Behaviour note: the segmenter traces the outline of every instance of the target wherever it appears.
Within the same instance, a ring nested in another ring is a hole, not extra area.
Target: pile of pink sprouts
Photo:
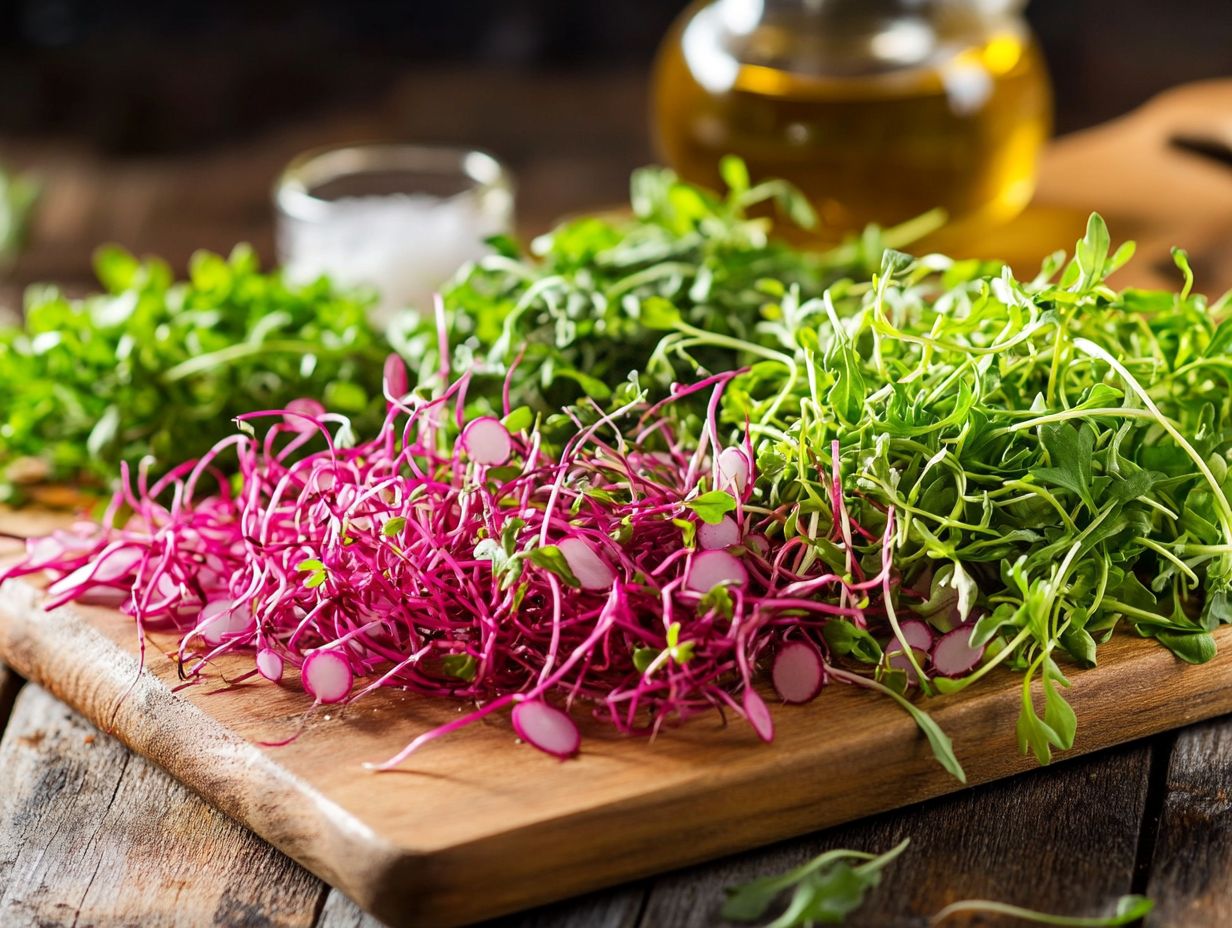
[[[420,745],[492,712],[511,707],[518,734],[548,752],[567,757],[578,749],[578,731],[567,713],[579,704],[624,733],[654,733],[666,721],[716,709],[745,717],[766,741],[774,735],[770,714],[753,685],[756,668],[772,666],[772,682],[785,702],[805,702],[818,695],[830,669],[822,628],[837,615],[863,627],[890,594],[893,512],[887,512],[884,533],[875,535],[847,518],[835,461],[832,539],[849,554],[845,577],[811,556],[805,539],[770,541],[766,534],[783,515],[751,506],[755,469],[749,444],[722,446],[714,414],[729,374],[675,391],[711,390],[710,415],[702,434],[680,442],[664,406],[638,402],[582,425],[556,454],[547,453],[534,427],[512,432],[495,417],[462,421],[468,375],[429,398],[407,393],[405,368],[394,358],[386,369],[387,419],[372,439],[348,446],[338,438],[344,421],[310,400],[244,417],[245,430],[155,482],[127,471],[105,519],[29,542],[27,556],[6,575],[49,572],[48,609],[73,601],[107,603],[134,617],[139,631],[176,631],[181,676],[198,681],[222,655],[244,655],[253,665],[243,676],[300,686],[320,704],[351,702],[382,686],[473,703],[476,709],[418,737],[381,767],[396,766]],[[882,545],[881,572],[866,578],[853,553],[853,532],[862,544]],[[930,644],[896,635],[925,658]]]

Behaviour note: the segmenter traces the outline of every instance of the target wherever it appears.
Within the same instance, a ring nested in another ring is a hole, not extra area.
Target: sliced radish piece
[[[577,754],[580,746],[580,733],[575,723],[567,714],[556,708],[538,700],[520,702],[512,711],[512,723],[515,731],[521,739],[542,751],[562,759],[567,759]]]
[[[571,571],[581,584],[583,589],[592,590],[605,590],[611,588],[616,578],[616,573],[601,555],[597,553],[590,543],[578,536],[571,536],[559,542],[558,547],[565,559]]]
[[[774,735],[774,724],[767,705],[760,695],[750,687],[745,687],[742,701],[745,715],[759,737],[766,742],[772,742]]]
[[[724,515],[719,523],[713,524],[702,522],[697,527],[696,535],[699,547],[704,550],[714,550],[727,548],[740,543],[740,530],[734,518]]]
[[[197,630],[208,645],[215,646],[221,644],[229,637],[243,633],[253,626],[253,616],[248,605],[244,604],[237,607],[232,600],[216,600],[205,605],[200,612]]]
[[[926,623],[912,620],[899,623],[902,634],[908,645],[917,650],[930,651],[934,641],[934,635]]]
[[[329,704],[340,702],[349,695],[353,684],[353,673],[350,665],[344,656],[336,651],[326,649],[312,652],[305,660],[301,670],[301,678],[304,688],[318,703]]]
[[[982,660],[984,653],[984,646],[974,648],[970,646],[971,624],[956,628],[939,638],[933,647],[931,655],[934,668],[938,674],[948,677],[956,677],[964,675],[974,669]]]
[[[507,462],[512,453],[512,441],[508,430],[498,419],[491,417],[481,417],[469,422],[463,430],[459,441],[462,448],[472,460],[481,465],[498,466]]]
[[[386,394],[396,400],[404,397],[409,390],[409,382],[406,364],[399,355],[391,353],[386,359],[383,370],[383,382]]]
[[[718,456],[716,463],[716,483],[719,489],[727,489],[734,488],[737,496],[743,494],[752,470],[748,456],[742,448],[732,446],[724,449]]]
[[[888,663],[890,667],[904,671],[909,685],[915,685],[919,682],[918,675],[907,654],[898,640],[894,639],[887,645],[885,652],[888,656]],[[920,649],[911,648],[917,663],[922,670],[928,665],[928,652]]]
[[[261,676],[274,683],[281,682],[284,670],[284,662],[282,657],[270,648],[263,648],[256,653],[256,666]]]
[[[720,584],[726,584],[740,588],[744,587],[748,580],[747,570],[735,556],[723,550],[712,550],[699,553],[693,557],[684,585],[692,591],[705,594]]]
[[[803,641],[793,641],[779,648],[775,656],[772,667],[772,680],[775,690],[783,701],[790,704],[801,704],[811,701],[821,693],[825,677],[821,656],[813,645]]]
[[[312,432],[317,430],[317,424],[306,417],[310,417],[314,420],[327,413],[325,407],[316,399],[305,397],[292,400],[286,404],[286,411],[282,417],[287,427],[296,432]]]

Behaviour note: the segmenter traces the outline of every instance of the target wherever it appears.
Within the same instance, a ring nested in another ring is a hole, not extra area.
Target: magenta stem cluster
[[[386,369],[389,411],[382,430],[370,440],[347,446],[337,438],[339,421],[310,400],[244,417],[247,430],[152,484],[143,473],[127,474],[102,525],[84,524],[29,543],[27,557],[7,575],[50,572],[49,608],[72,600],[106,602],[134,617],[141,632],[162,629],[178,633],[181,673],[196,680],[222,655],[244,655],[262,676],[277,681],[289,667],[318,703],[352,701],[380,687],[475,703],[477,710],[415,739],[391,764],[425,742],[502,707],[534,701],[583,706],[624,733],[651,733],[668,720],[724,706],[759,723],[764,707],[750,685],[755,668],[780,646],[801,640],[826,653],[821,628],[836,615],[864,624],[866,605],[891,580],[888,556],[881,575],[865,579],[854,562],[845,578],[806,557],[803,542],[767,539],[774,517],[749,510],[755,472],[748,444],[721,447],[713,413],[728,377],[695,386],[713,391],[711,422],[688,448],[676,439],[667,407],[633,404],[578,430],[557,454],[549,454],[533,427],[511,433],[497,419],[463,422],[466,375],[429,400],[405,393],[405,375],[396,362]],[[852,532],[835,473],[833,539],[850,550]],[[725,500],[733,505],[719,519],[703,508]]]

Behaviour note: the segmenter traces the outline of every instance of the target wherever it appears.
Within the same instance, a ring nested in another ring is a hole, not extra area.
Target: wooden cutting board
[[[43,612],[37,585],[12,581],[0,590],[0,658],[160,765],[385,921],[398,926],[459,925],[901,806],[961,788],[936,763],[913,723],[888,701],[836,684],[806,707],[775,707],[776,741],[764,746],[745,724],[701,717],[648,743],[585,725],[581,757],[562,763],[516,741],[505,716],[492,717],[421,750],[398,772],[374,775],[361,765],[389,757],[417,734],[455,716],[459,709],[396,693],[375,693],[350,708],[310,711],[307,696],[263,682],[228,687],[222,680],[241,670],[240,661],[220,661],[215,681],[180,690],[169,639],[152,637],[141,673],[133,624],[114,611],[83,606]],[[1119,123],[1059,142],[1048,157],[1038,206],[986,248],[1013,259],[1073,243],[1091,206],[1104,210],[1117,237],[1142,236],[1146,254],[1138,283],[1171,283],[1166,244],[1188,243],[1207,270],[1199,285],[1229,277],[1232,170],[1174,149],[1167,140],[1175,125],[1201,129],[1215,112],[1232,112],[1232,82],[1178,91]],[[1099,668],[1072,673],[1071,701],[1080,719],[1075,755],[1232,711],[1232,627],[1219,630],[1220,655],[1206,666],[1184,666],[1154,643],[1123,635],[1101,648]],[[1017,752],[1013,730],[1022,690],[1008,672],[964,693],[928,704],[933,716],[951,736],[972,785],[1033,767]],[[45,532],[49,517],[26,513],[6,516],[0,528],[14,534]],[[298,733],[300,737],[281,748],[259,746]]]
[[[1136,240],[1136,258],[1113,279],[1121,286],[1177,288],[1182,281],[1169,253],[1173,245],[1187,249],[1196,278],[1195,290],[1216,297],[1232,288],[1232,79],[1192,83],[1166,92],[1126,116],[1089,130],[1064,137],[1051,144],[1043,157],[1036,197],[1025,213],[1009,225],[972,240],[940,244],[945,251],[972,257],[999,256],[1011,262],[1020,276],[1035,274],[1043,256],[1059,248],[1071,253],[1092,209],[1101,212],[1115,241]],[[1212,151],[1203,156],[1181,145],[1183,139]]]

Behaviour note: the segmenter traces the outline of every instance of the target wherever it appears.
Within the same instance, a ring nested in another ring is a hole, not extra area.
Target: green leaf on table
[[[1068,928],[1119,928],[1137,923],[1153,910],[1154,904],[1152,900],[1142,895],[1133,894],[1118,897],[1111,916],[1080,916],[1047,913],[993,900],[977,899],[964,899],[949,904],[932,916],[928,924],[935,927],[947,921],[951,916],[961,914],[966,915],[979,914],[1007,917],[1015,921]],[[973,920],[963,924],[977,924]]]
[[[863,904],[867,892],[879,884],[883,870],[906,849],[909,841],[905,840],[889,851],[877,856],[864,852],[843,849],[827,851],[805,864],[781,875],[766,877],[728,889],[721,916],[729,921],[750,922],[763,919],[778,899],[790,889],[791,893],[785,910],[766,928],[797,928],[818,924],[840,924]]]
[[[1217,647],[1214,637],[1209,632],[1200,630],[1188,631],[1161,629],[1154,634],[1155,638],[1181,660],[1191,664],[1203,664],[1214,658],[1217,652]]]

